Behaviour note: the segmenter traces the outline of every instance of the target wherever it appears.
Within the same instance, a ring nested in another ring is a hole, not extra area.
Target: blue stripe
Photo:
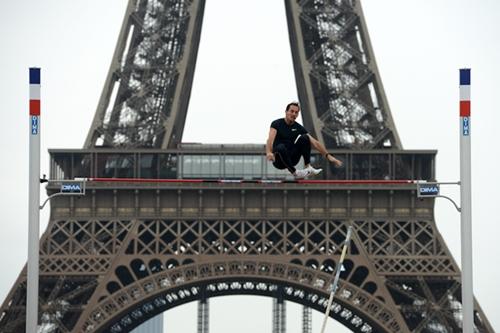
[[[40,84],[40,68],[29,68],[29,83],[32,84]]]
[[[470,69],[460,69],[460,85],[470,85]]]

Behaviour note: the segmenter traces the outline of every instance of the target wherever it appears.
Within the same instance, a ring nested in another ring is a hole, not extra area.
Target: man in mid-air
[[[305,178],[309,176],[318,174],[323,170],[314,168],[310,165],[311,145],[319,151],[329,162],[333,163],[338,167],[342,166],[342,162],[329,153],[323,145],[317,140],[311,136],[303,126],[296,122],[300,109],[298,102],[292,102],[287,105],[285,113],[285,118],[278,119],[272,122],[268,138],[266,144],[266,156],[269,161],[273,161],[273,165],[278,169],[288,169],[295,178]],[[299,161],[302,156],[304,160],[305,169],[296,169],[295,166]]]

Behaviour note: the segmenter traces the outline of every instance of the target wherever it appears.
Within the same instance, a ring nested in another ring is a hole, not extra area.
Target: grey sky
[[[472,67],[472,159],[474,267],[474,285],[475,295],[495,329],[500,331],[500,287],[500,267],[496,263],[500,250],[496,243],[500,230],[500,219],[497,212],[499,180],[496,173],[500,160],[494,134],[500,121],[497,79],[500,75],[498,34],[500,30],[500,2],[493,0],[450,0],[428,1],[367,0],[362,2],[377,63],[395,122],[405,149],[438,149],[437,176],[440,181],[457,181],[459,176],[458,97],[458,68]],[[28,66],[42,67],[42,173],[48,173],[48,148],[81,148],[90,125],[111,59],[126,4],[125,0],[97,1],[21,0],[5,2],[0,13],[0,117],[0,137],[2,148],[0,204],[1,219],[0,246],[0,300],[4,299],[25,263],[27,250]],[[282,115],[284,105],[297,97],[289,48],[283,0],[208,0],[193,89],[183,141],[237,143],[264,142],[270,121]],[[250,331],[270,330],[271,300],[254,297],[229,298],[213,300],[211,330],[220,332],[231,331],[230,321],[220,320],[230,310],[233,325],[239,323]],[[436,222],[456,261],[460,263],[460,239],[459,216],[449,202],[437,200],[436,205]],[[174,332],[187,331],[195,317],[193,304],[166,314]],[[49,211],[47,207],[42,214],[41,231],[46,228]],[[442,190],[458,200],[458,188]],[[288,313],[291,321],[298,308]],[[244,317],[250,312],[254,320]],[[319,329],[319,321],[315,321],[315,330]],[[180,317],[184,323],[174,323]],[[244,312],[238,317],[237,308]]]

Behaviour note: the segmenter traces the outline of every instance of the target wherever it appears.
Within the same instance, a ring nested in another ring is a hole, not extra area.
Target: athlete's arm
[[[337,166],[339,167],[343,164],[341,160],[336,159],[333,155],[329,154],[325,147],[317,140],[309,134],[308,134],[312,146],[320,152],[322,156],[323,156],[329,161],[333,163]]]
[[[271,127],[269,133],[268,138],[266,144],[266,158],[270,161],[274,161],[275,159],[274,155],[272,152],[272,148],[277,132],[277,130],[276,129]]]

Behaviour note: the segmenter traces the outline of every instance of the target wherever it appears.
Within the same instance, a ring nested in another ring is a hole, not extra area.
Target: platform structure
[[[272,171],[268,173],[262,146],[200,146],[191,149],[156,151],[51,150],[51,179],[107,177],[110,181],[87,181],[85,197],[62,197],[53,198],[50,223],[41,240],[40,275],[41,282],[42,320],[79,332],[126,332],[159,313],[181,304],[221,295],[244,294],[264,295],[297,303],[324,312],[334,271],[348,227],[352,225],[354,232],[330,316],[357,332],[391,332],[422,331],[443,322],[455,329],[459,328],[460,274],[436,227],[433,216],[434,198],[417,199],[417,184],[410,182],[390,182],[397,180],[434,180],[435,151],[339,151],[334,153],[346,161],[342,169],[333,168],[316,155],[312,160],[325,168],[324,176],[345,183],[288,183],[190,182],[189,179],[218,179],[205,167],[220,164],[216,168],[225,170],[224,179],[284,179]],[[23,322],[24,277],[22,273],[8,297],[11,306],[3,306],[2,330],[16,333]],[[483,331],[488,331],[487,322],[478,320],[481,309],[477,308],[476,325]],[[153,178],[166,175],[181,182],[154,182]],[[49,182],[47,193],[59,191],[58,182]],[[261,168],[245,169],[249,161],[260,161]],[[149,179],[145,182],[116,181],[120,178]],[[374,183],[355,182],[364,179]]]

